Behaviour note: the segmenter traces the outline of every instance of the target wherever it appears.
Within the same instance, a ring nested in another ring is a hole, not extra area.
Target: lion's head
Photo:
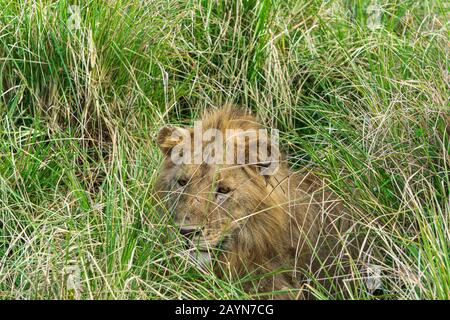
[[[212,251],[217,248],[247,255],[258,254],[258,246],[265,249],[267,241],[275,240],[282,215],[268,214],[267,208],[273,207],[273,201],[279,191],[273,187],[273,175],[264,175],[263,171],[279,161],[279,154],[274,152],[274,147],[270,146],[266,157],[263,160],[257,147],[268,147],[259,140],[261,126],[253,117],[235,108],[227,107],[205,115],[202,120],[202,133],[207,133],[212,128],[226,136],[227,129],[240,129],[239,137],[233,136],[218,141],[216,137],[209,141],[196,140],[202,145],[203,159],[195,163],[195,132],[194,128],[164,127],[159,131],[157,142],[165,156],[164,164],[157,181],[156,188],[159,198],[164,200],[165,207],[172,216],[174,222],[180,233],[186,236],[192,247],[198,249],[201,261],[210,260]],[[221,155],[225,160],[230,149],[225,143],[233,140],[232,161],[208,161],[218,153],[218,148],[222,147],[225,153]],[[244,163],[239,162],[238,144],[244,145]],[[182,157],[187,156],[186,152],[190,153],[190,161],[179,161]],[[179,148],[184,141],[185,146],[190,146],[191,150]],[[212,140],[216,149],[208,149]],[[257,146],[256,151],[251,146]]]

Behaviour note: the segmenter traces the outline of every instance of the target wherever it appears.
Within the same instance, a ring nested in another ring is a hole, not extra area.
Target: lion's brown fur
[[[345,218],[344,209],[342,205],[312,172],[291,172],[285,159],[281,158],[279,169],[274,176],[261,176],[256,166],[224,167],[229,170],[220,171],[218,180],[233,184],[234,190],[222,205],[208,205],[215,200],[209,199],[214,179],[207,176],[218,173],[218,168],[209,169],[199,166],[176,166],[167,155],[155,187],[160,200],[168,196],[170,204],[178,203],[169,209],[174,215],[175,220],[182,224],[187,222],[198,225],[204,223],[205,243],[209,234],[211,239],[227,238],[225,247],[218,260],[226,266],[226,273],[232,269],[232,274],[240,276],[250,272],[265,272],[277,269],[287,269],[294,272],[277,274],[259,282],[259,289],[268,291],[289,288],[298,288],[303,279],[301,271],[306,270],[323,276],[328,272],[332,274],[335,270],[330,265],[337,256],[345,253],[345,248],[339,244],[338,236],[348,228],[348,222]],[[257,130],[262,127],[256,118],[234,107],[227,106],[217,111],[208,113],[202,118],[204,130],[211,128],[222,130],[233,128],[248,130]],[[165,154],[170,151],[171,142],[167,140],[170,129],[166,128],[159,133],[158,142]],[[192,182],[181,191],[174,187],[174,180],[181,174],[188,174]],[[230,220],[225,223],[203,222],[211,216],[216,216],[212,220]],[[224,271],[223,266],[217,272],[222,275],[220,270]],[[211,240],[210,244],[217,243]]]

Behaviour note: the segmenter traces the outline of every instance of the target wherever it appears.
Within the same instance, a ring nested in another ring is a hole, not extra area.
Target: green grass
[[[412,299],[450,299],[450,139],[448,15],[447,1],[381,1],[380,29],[368,28],[370,0],[293,1],[269,0],[216,1],[187,0],[125,1],[32,1],[0,0],[0,299],[91,299],[248,298],[240,284],[218,279],[209,270],[199,270],[184,259],[167,217],[156,215],[151,190],[162,158],[153,140],[158,129],[166,123],[191,123],[203,110],[229,102],[252,109],[267,125],[280,129],[282,145],[294,168],[309,167],[321,175],[342,199],[366,235],[371,264],[381,268],[382,289],[377,298]],[[375,298],[360,280],[358,289],[332,296],[318,286],[315,291],[318,298]],[[72,22],[70,4],[79,4],[80,29],[70,28]]]

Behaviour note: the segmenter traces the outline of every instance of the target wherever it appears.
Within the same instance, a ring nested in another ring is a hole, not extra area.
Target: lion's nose
[[[188,236],[192,236],[200,232],[198,228],[194,227],[180,227],[180,229],[179,230],[182,235],[188,237]]]

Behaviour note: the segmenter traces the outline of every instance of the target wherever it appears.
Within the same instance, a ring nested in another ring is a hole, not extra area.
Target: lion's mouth
[[[185,252],[194,263],[200,266],[204,266],[211,263],[211,261],[217,258],[221,253],[230,249],[231,245],[231,241],[232,237],[231,234],[223,235],[218,236],[216,239],[207,239],[201,229],[194,232],[190,232],[186,234],[182,234],[184,239],[183,243],[186,250]],[[179,228],[184,231],[186,227]]]
[[[221,237],[218,241],[214,242],[209,242],[204,239],[200,238],[194,239],[186,239],[185,245],[190,259],[197,265],[200,267],[204,267],[211,264],[215,259],[217,259],[220,253],[229,250],[231,241],[231,235]]]
[[[189,252],[189,256],[192,261],[196,264],[201,267],[207,265],[212,261],[212,257],[210,252],[197,250],[194,249]]]
[[[187,242],[188,247],[192,248],[196,248],[198,251],[203,252],[218,251],[222,251],[226,250],[229,246],[231,237],[229,236],[224,236],[215,241],[207,241],[204,239],[191,239],[193,240],[188,239]]]
[[[189,252],[189,256],[192,260],[196,264],[201,267],[208,265],[210,265],[213,260],[213,258],[217,258],[217,253],[224,251],[227,245],[228,239],[225,238],[219,241],[213,246],[212,245],[206,246],[205,245],[201,246],[197,245],[198,246],[191,246]]]

